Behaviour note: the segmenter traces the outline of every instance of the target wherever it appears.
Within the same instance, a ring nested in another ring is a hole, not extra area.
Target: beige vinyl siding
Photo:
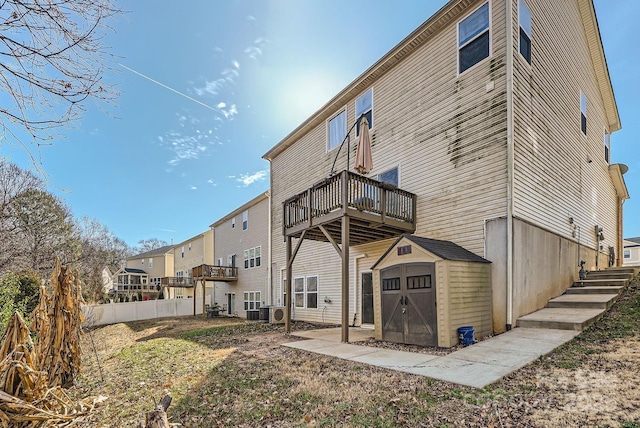
[[[573,217],[580,228],[582,244],[596,249],[594,227],[597,223],[605,229],[604,250],[616,243],[616,194],[608,172],[608,165],[604,159],[603,138],[607,120],[593,66],[577,1],[529,0],[528,4],[532,15],[532,65],[527,64],[516,48],[514,54],[514,122],[515,156],[514,211],[516,216],[545,228],[564,237],[571,238],[571,228],[568,218]],[[583,135],[580,128],[580,91],[587,96],[587,137]],[[517,47],[517,31],[514,31],[514,42]],[[513,0],[514,10],[517,11],[517,1]],[[517,30],[517,15],[513,25]]]
[[[504,61],[505,14],[503,2],[493,1],[491,5],[492,19],[492,56],[457,77],[457,20],[436,34],[421,47],[373,82],[374,125],[372,131],[373,176],[397,166],[399,170],[399,187],[417,194],[417,235],[452,241],[480,255],[484,255],[484,219],[506,215],[506,85]],[[271,187],[273,202],[273,260],[278,270],[285,265],[285,245],[282,238],[282,204],[285,199],[303,191],[328,176],[337,150],[326,153],[327,125],[324,121],[271,160]],[[294,263],[293,275],[319,274],[319,288],[339,297],[340,283],[340,261],[334,249],[328,244],[305,241]],[[340,313],[339,302],[333,299],[334,303],[324,311],[325,318],[339,322]],[[355,100],[360,93],[340,106],[347,105],[347,126],[351,126],[355,119]],[[336,172],[346,168],[346,146],[336,161]],[[323,315],[306,311],[303,319],[318,321]],[[378,247],[379,256],[391,244],[392,240]],[[355,157],[355,138],[351,140],[351,163]],[[358,247],[351,250],[353,258],[363,253]],[[351,291],[355,290],[354,275],[350,273]],[[319,302],[324,298],[324,291],[320,291]],[[494,89],[488,91],[486,86],[492,84]],[[351,272],[356,267],[351,260]]]
[[[169,276],[176,276],[176,272],[183,271],[185,276],[192,277],[192,268],[205,264],[214,264],[213,251],[213,231],[208,230],[175,246],[173,251],[174,263],[174,272]],[[184,246],[184,257],[182,257],[182,249]]]
[[[268,290],[267,286],[269,257],[268,250],[269,198],[262,195],[254,200],[254,204],[244,208],[237,216],[235,228],[232,228],[232,217],[214,227],[214,251],[213,264],[217,264],[217,259],[222,258],[226,266],[228,255],[236,254],[236,265],[238,269],[238,280],[234,282],[215,282],[214,299],[221,306],[227,304],[227,293],[235,293],[235,313],[242,318],[247,317],[243,305],[243,292],[248,291],[261,291],[261,305],[266,305],[268,301]],[[261,246],[261,266],[247,269],[244,268],[244,250]],[[248,230],[242,230],[242,213],[246,208],[248,212]]]

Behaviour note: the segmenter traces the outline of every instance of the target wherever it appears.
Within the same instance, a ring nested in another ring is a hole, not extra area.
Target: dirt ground
[[[86,354],[83,365],[85,372],[74,391],[78,395],[106,395],[105,406],[96,409],[84,426],[135,426],[165,391],[175,398],[169,410],[170,420],[191,427],[238,426],[246,427],[323,426],[550,427],[640,427],[640,300],[634,287],[609,314],[575,340],[496,383],[481,390],[282,347],[282,343],[300,339],[284,334],[283,327],[234,319],[209,319],[191,317],[112,325],[96,329],[85,337],[84,349],[90,350],[92,338],[105,380],[100,379],[95,356]],[[137,358],[147,359],[152,371],[136,363]],[[309,329],[315,326],[298,322],[293,328]],[[422,352],[442,353],[442,350],[423,348]],[[402,349],[402,345],[386,344],[384,346]]]

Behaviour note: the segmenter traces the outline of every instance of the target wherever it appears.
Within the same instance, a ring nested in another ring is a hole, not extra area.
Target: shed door
[[[410,263],[391,267],[381,271],[382,319],[382,332],[383,340],[425,346],[437,346],[436,312],[434,263]]]
[[[368,272],[366,273],[362,273],[361,279],[362,293],[362,308],[361,315],[362,313],[361,324],[374,324],[373,289],[372,272]]]

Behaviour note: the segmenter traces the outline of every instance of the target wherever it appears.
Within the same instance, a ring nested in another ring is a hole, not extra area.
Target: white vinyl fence
[[[193,315],[193,298],[187,299],[166,299],[104,304],[88,305],[83,305],[82,310],[85,317],[85,326],[95,326],[150,319],[169,317]],[[196,298],[196,314],[202,314],[202,298]]]

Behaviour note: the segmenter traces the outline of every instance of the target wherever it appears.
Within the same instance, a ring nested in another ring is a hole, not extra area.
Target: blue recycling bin
[[[465,326],[457,328],[459,340],[462,345],[466,347],[475,343],[474,330],[473,326]]]

